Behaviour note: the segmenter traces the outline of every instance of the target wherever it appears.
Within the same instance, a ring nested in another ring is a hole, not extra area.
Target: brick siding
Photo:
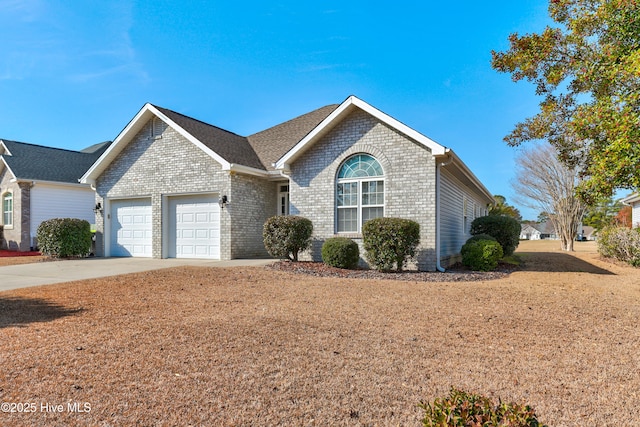
[[[336,175],[341,164],[353,154],[366,153],[375,157],[383,167],[385,178],[385,216],[412,219],[420,224],[421,241],[415,267],[421,270],[433,271],[436,266],[435,246],[436,240],[435,159],[429,150],[361,110],[357,110],[347,117],[291,165],[290,201],[292,214],[304,216],[312,220],[314,227],[314,243],[308,257],[317,261],[321,260],[320,250],[323,242],[328,238],[336,235],[335,206]],[[347,235],[359,243],[363,255],[361,235]]]

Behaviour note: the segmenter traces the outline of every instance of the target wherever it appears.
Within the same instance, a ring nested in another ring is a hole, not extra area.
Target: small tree
[[[414,257],[419,243],[420,229],[418,222],[406,219],[388,218],[378,218],[372,219],[366,222],[363,227],[363,242],[367,260],[377,269],[383,271],[390,271],[396,264],[397,271],[401,271],[410,257]]]
[[[275,216],[268,219],[263,226],[263,239],[265,247],[271,256],[283,259],[287,258],[293,261],[298,261],[298,256],[300,252],[309,248],[311,244],[311,238],[313,230],[312,222],[309,219],[298,216]]]

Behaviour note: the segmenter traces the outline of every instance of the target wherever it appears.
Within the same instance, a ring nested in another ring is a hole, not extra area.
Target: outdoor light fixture
[[[229,204],[227,195],[223,195],[219,200],[219,205],[221,209],[225,209],[223,208],[228,204]]]
[[[98,202],[95,206],[93,210],[95,214],[96,213],[101,212],[102,210],[102,206],[100,202]]]

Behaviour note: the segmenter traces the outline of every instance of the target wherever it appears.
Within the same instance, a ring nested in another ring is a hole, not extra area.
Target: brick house
[[[36,235],[38,227],[42,221],[53,218],[68,217],[84,219],[92,223],[96,220],[93,210],[95,203],[95,194],[88,184],[81,184],[77,181],[108,147],[109,142],[97,144],[80,151],[73,151],[7,140],[0,139],[0,205],[2,209],[0,216],[0,224],[3,228],[3,235],[0,248],[13,250],[28,251],[37,246]]]
[[[338,235],[348,236],[361,244],[361,226],[367,219],[381,216],[411,218],[421,225],[421,242],[416,266],[422,270],[435,270],[457,260],[461,246],[469,236],[469,228],[473,218],[487,214],[487,206],[494,202],[490,193],[453,151],[433,141],[352,95],[339,105],[329,105],[250,136],[244,137],[161,107],[146,104],[80,180],[96,189],[96,200],[103,208],[96,216],[98,255],[111,256],[176,257],[226,259],[268,256],[262,242],[262,226],[268,217],[278,214],[294,214],[309,218],[314,224],[314,244],[308,255],[310,259],[321,260],[320,247],[326,238]]]

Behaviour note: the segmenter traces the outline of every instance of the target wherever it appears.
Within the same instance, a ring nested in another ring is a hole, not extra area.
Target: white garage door
[[[220,210],[217,197],[212,195],[204,196],[183,196],[170,198],[169,207],[170,211],[169,250],[169,257],[182,258],[195,258],[220,259]]]
[[[128,199],[126,200],[111,201],[111,256],[115,256],[152,257],[152,212],[150,199]]]

